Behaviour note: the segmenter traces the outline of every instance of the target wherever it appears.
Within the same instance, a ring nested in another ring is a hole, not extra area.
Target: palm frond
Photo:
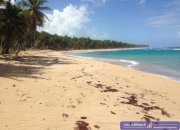
[[[48,0],[35,0],[37,1],[36,5],[37,3],[37,6],[41,6],[48,2]]]
[[[45,11],[50,10],[52,9],[48,7],[38,7],[38,9],[44,11],[42,10],[47,10]]]
[[[22,0],[20,3],[20,6],[22,6],[22,8],[30,8],[31,7],[31,3],[30,2],[26,0]]]

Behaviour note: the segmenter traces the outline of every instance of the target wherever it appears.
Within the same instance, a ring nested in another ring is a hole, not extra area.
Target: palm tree
[[[2,4],[4,1],[5,0],[0,0],[0,4]]]
[[[7,0],[9,1],[5,1],[3,2],[2,0],[3,4],[3,8],[0,8],[0,29],[2,33],[1,32],[1,36],[3,39],[3,50],[2,54],[9,54],[9,49],[11,45],[13,38],[14,36],[15,38],[15,35],[22,33],[22,28],[23,30],[22,26],[25,25],[24,17],[22,15],[22,11],[17,5],[13,5],[11,4],[11,0]]]
[[[48,20],[47,16],[41,11],[50,10],[50,8],[43,5],[48,1],[46,0],[23,0],[21,4],[24,9],[25,9],[24,13],[27,19],[27,23],[29,26],[28,31],[27,29],[27,33],[28,35],[31,31],[31,35],[32,33],[34,34],[36,34],[35,33],[37,29],[37,27],[42,27],[44,24],[46,17]],[[33,35],[32,39],[33,38],[34,40],[34,35]]]

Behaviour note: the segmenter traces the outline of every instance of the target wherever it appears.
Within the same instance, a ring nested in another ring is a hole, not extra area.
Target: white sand
[[[8,61],[0,60],[0,130],[73,130],[77,121],[84,121],[88,123],[92,130],[96,130],[98,125],[100,130],[119,130],[119,125],[120,121],[125,121],[158,120],[165,121],[180,120],[180,98],[179,94],[180,90],[180,83],[158,76],[138,71],[133,69],[98,61],[69,57],[66,56],[61,52],[45,50],[46,51],[32,51],[24,52],[20,55],[29,57],[25,60],[24,56],[21,61]],[[87,119],[81,119],[81,117],[87,117]]]

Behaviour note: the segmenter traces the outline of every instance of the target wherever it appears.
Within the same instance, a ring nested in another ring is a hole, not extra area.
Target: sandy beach
[[[4,60],[4,58],[0,57],[0,130],[78,130],[78,125],[84,123],[84,125],[92,130],[119,130],[120,121],[180,121],[180,82],[172,80],[151,74],[142,72],[129,68],[104,62],[87,59],[83,59],[75,57],[70,57],[63,54],[65,53],[60,51],[40,50],[21,52],[21,59],[15,61],[9,60]]]

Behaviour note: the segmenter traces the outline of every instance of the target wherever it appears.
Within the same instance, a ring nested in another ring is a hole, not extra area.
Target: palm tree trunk
[[[3,49],[3,42],[4,38],[2,36],[1,41],[1,49]]]
[[[15,54],[16,58],[18,58],[18,55],[21,50],[22,46],[22,42],[21,44],[22,41],[18,41],[16,42],[17,48],[17,50]]]
[[[4,45],[3,49],[2,54],[9,54],[10,42],[11,42],[10,37],[11,36],[7,35],[4,40]]]
[[[3,37],[1,40],[1,45],[0,50],[1,48],[1,53],[2,55],[3,47]]]

